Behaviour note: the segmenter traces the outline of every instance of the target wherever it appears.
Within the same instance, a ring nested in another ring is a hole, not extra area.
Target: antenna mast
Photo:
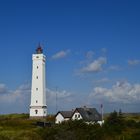
[[[101,104],[101,119],[103,122],[103,104]]]
[[[56,88],[56,112],[57,114],[58,109],[57,100],[58,102],[57,91],[57,86]]]

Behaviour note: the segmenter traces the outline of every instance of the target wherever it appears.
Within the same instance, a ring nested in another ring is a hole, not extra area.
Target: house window
[[[75,114],[75,118],[77,118],[77,114]]]
[[[80,118],[80,114],[78,114],[78,118]]]
[[[36,56],[36,58],[39,58],[39,56]]]
[[[38,110],[35,110],[35,114],[38,114]]]

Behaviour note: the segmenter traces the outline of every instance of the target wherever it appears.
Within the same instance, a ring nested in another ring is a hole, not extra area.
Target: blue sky
[[[66,1],[62,0],[57,1],[55,0],[27,0],[11,0],[0,0],[0,57],[0,113],[16,113],[27,112],[29,111],[31,78],[32,62],[31,57],[40,41],[44,49],[44,53],[47,57],[46,71],[47,87],[47,97],[48,113],[55,113],[56,109],[56,91],[58,96],[58,110],[69,110],[73,108],[85,105],[99,109],[101,102],[104,106],[104,111],[109,112],[120,108],[125,112],[140,112],[139,106],[140,104],[140,36],[140,2],[137,0],[93,0],[84,0],[78,1],[70,0]]]

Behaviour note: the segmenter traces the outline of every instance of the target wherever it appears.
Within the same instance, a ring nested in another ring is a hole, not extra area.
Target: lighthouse
[[[36,53],[32,55],[32,79],[31,92],[31,96],[30,113],[30,118],[43,118],[47,116],[47,112],[46,97],[46,84],[45,67],[46,57],[43,53],[43,49],[42,48],[39,43],[39,45],[36,50]]]

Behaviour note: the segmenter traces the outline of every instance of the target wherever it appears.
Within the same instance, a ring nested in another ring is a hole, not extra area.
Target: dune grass
[[[22,140],[31,139],[33,140],[37,138],[37,139],[41,139],[38,137],[40,137],[36,132],[37,127],[32,124],[36,122],[35,120],[31,120],[29,119],[29,115],[27,114],[10,114],[6,115],[0,115],[0,140],[6,139],[13,140],[19,140],[17,139]]]
[[[94,125],[96,126],[86,124],[81,121],[77,122],[72,122],[72,121],[60,124],[61,125],[54,125],[51,127],[46,127],[44,128],[34,125],[38,121],[29,119],[29,114],[9,114],[7,115],[0,115],[0,140],[93,140],[91,139],[98,140],[122,140],[120,139],[129,140],[133,140],[133,138],[135,138],[134,140],[139,140],[140,138],[140,114],[124,114],[123,120],[124,121],[120,123],[124,125],[123,126],[113,120],[115,124],[116,125],[112,125],[112,121],[111,124],[109,119],[108,119],[110,115],[108,114],[106,117],[106,123],[104,126]],[[54,122],[54,116],[47,116],[49,117],[45,120],[48,121]]]

